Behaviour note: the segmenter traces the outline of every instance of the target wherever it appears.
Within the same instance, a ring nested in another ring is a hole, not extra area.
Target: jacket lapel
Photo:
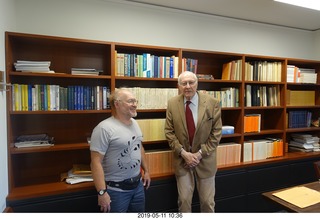
[[[179,97],[177,106],[178,108],[180,119],[181,120],[186,133],[188,133],[188,132],[185,116],[184,98],[183,95],[179,95],[181,96]]]
[[[200,127],[201,127],[203,120],[202,118],[203,118],[206,108],[206,100],[205,96],[198,92],[199,101],[198,110],[198,117],[197,126],[195,131],[195,135],[196,135],[199,128]]]

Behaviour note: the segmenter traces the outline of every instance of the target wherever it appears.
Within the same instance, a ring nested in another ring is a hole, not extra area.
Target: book
[[[84,175],[88,176],[92,175],[91,170],[91,169],[90,165],[82,164],[73,164],[73,166],[72,171],[71,169],[73,175],[79,175],[84,176]]]
[[[230,80],[230,79],[232,64],[231,62],[227,62],[229,63],[224,63],[222,69],[222,74],[221,79],[224,80]]]
[[[213,75],[209,74],[196,74],[196,75],[198,79],[213,80],[214,79]]]
[[[71,74],[74,75],[98,75],[102,72],[104,71],[100,70],[99,70],[91,68],[71,68]]]
[[[252,161],[253,159],[253,146],[252,142],[248,141],[247,141],[243,143],[243,162],[245,162]]]
[[[246,85],[246,90],[245,95],[246,105],[247,107],[251,107],[252,105],[252,100],[251,91],[252,93],[251,89],[251,85],[249,84]]]
[[[244,116],[244,131],[245,133],[254,132],[260,132],[260,126],[261,118],[261,114],[248,114]]]

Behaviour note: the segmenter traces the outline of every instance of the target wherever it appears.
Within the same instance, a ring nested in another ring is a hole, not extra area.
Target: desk
[[[320,203],[307,207],[303,208],[301,208],[288,202],[273,195],[271,194],[278,192],[288,189],[290,188],[284,188],[286,189],[282,189],[268,192],[262,194],[262,195],[271,200],[279,204],[285,208],[287,210],[291,212],[307,213],[316,212],[320,213]],[[297,186],[304,186],[308,188],[316,190],[320,192],[320,182],[318,181],[314,182],[300,185]],[[294,187],[289,187],[292,188]]]

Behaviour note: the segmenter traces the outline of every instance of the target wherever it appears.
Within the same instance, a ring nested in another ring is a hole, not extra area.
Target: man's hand
[[[143,184],[146,189],[148,189],[150,185],[151,181],[151,178],[149,172],[144,172],[143,180]]]
[[[182,150],[181,153],[182,158],[185,160],[185,168],[192,168],[198,165],[199,164],[202,157],[200,153],[194,153],[188,152],[184,150]]]
[[[100,207],[100,211],[103,212],[110,212],[111,208],[110,203],[111,205],[111,200],[109,195],[106,191],[102,196],[98,195],[98,204]]]

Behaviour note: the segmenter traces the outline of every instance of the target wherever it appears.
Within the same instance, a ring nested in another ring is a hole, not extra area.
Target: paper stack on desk
[[[299,187],[294,187],[286,190],[274,193],[272,194],[275,196],[288,202],[301,208],[303,208],[316,204],[320,202],[320,192],[317,191],[303,186],[297,186]]]

